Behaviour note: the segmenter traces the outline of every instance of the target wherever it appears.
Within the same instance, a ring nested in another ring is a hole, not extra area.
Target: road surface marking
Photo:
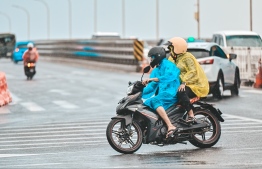
[[[12,157],[25,156],[29,156],[36,155],[38,154],[0,154],[0,158],[7,157]]]
[[[224,117],[229,118],[235,118],[244,120],[248,121],[259,122],[257,123],[262,123],[262,120],[249,118],[240,116],[225,114],[223,114]]]
[[[249,93],[262,94],[262,91],[260,90],[244,90],[243,92]]]
[[[52,89],[50,90],[49,91],[49,92],[54,93],[56,93],[67,96],[70,95],[71,95],[71,94],[63,90],[57,89]]]
[[[23,102],[25,103],[20,103],[22,106],[31,111],[44,111],[45,109],[37,105],[36,103],[32,102]]]
[[[5,107],[0,107],[0,114],[6,114],[11,113],[9,109]]]
[[[55,100],[57,101],[53,101],[53,103],[63,108],[70,109],[75,109],[79,107],[66,101],[60,100]]]
[[[12,98],[12,102],[10,103],[9,104],[9,105],[13,105],[20,101],[21,101],[21,99],[11,92],[10,93]]]

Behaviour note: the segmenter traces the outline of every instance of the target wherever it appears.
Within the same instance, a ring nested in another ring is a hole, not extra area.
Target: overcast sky
[[[158,37],[161,38],[169,38],[175,36],[187,37],[192,36],[197,37],[197,23],[194,18],[194,14],[197,10],[197,0],[159,0],[159,31],[157,31],[156,20],[156,0],[124,0],[125,4],[124,13],[122,10],[122,4],[123,0],[71,0],[72,26],[70,35],[69,4],[69,0],[39,0],[43,2],[35,0],[0,0],[0,32],[11,32],[16,34],[18,40],[25,40],[29,37],[33,40],[48,39],[48,30],[50,33],[50,39],[66,39],[71,38],[75,39],[78,38],[85,39],[90,38],[95,31],[104,32],[117,32],[123,37],[135,36],[141,39],[154,40]],[[200,38],[211,38],[213,32],[224,30],[250,30],[250,8],[249,4],[250,0],[200,0]],[[253,30],[262,36],[262,0],[253,0]],[[47,4],[49,10],[50,20],[48,20],[48,13],[43,1]],[[28,22],[27,14],[21,7],[29,13],[30,18],[30,22]],[[94,11],[94,2],[96,1],[97,7]],[[28,23],[29,23],[30,32],[28,35]],[[97,15],[96,20],[94,16],[95,11]],[[12,6],[14,5],[20,7],[20,9]],[[11,26],[9,26],[9,19],[10,17]],[[49,28],[47,22],[51,22]]]

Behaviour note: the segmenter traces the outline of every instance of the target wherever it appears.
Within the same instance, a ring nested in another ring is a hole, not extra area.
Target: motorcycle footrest
[[[188,126],[192,126],[192,124],[191,123],[187,123],[185,120],[180,118],[178,121],[178,123]]]

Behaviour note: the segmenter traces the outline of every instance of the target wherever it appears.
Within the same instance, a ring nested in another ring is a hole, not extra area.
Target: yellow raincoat
[[[192,54],[188,52],[187,52],[183,54],[179,54],[176,59],[176,61],[175,62],[171,56],[170,56],[168,60],[169,60],[176,64],[178,68],[179,68],[181,72],[180,77],[181,82],[185,82],[186,84],[186,86],[190,87],[193,92],[199,97],[204,97],[208,95],[209,91],[209,85],[208,80],[204,72],[204,71],[200,65]]]

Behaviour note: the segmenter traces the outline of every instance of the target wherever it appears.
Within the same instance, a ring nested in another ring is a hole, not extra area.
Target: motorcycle
[[[25,75],[26,75],[28,80],[31,80],[35,74],[36,73],[35,66],[35,62],[29,62],[26,64],[25,71]]]
[[[187,112],[181,105],[175,104],[166,110],[166,112],[172,124],[176,126],[179,130],[170,137],[166,138],[167,130],[167,126],[158,114],[153,110],[143,104],[142,95],[143,88],[145,87],[142,83],[143,76],[150,71],[150,66],[144,68],[142,78],[141,76],[141,81],[130,82],[127,91],[127,96],[120,100],[116,109],[116,116],[112,117],[106,129],[106,135],[108,142],[114,150],[120,153],[131,154],[135,152],[140,148],[142,144],[149,144],[161,146],[169,145],[173,145],[178,143],[187,144],[187,140],[193,145],[200,148],[208,148],[214,146],[219,141],[221,134],[221,127],[220,122],[224,122],[224,120],[221,116],[222,112],[209,103],[203,102],[201,98],[194,98],[190,100],[194,107],[193,110],[196,120],[196,121],[188,123],[186,120],[187,118]]]

